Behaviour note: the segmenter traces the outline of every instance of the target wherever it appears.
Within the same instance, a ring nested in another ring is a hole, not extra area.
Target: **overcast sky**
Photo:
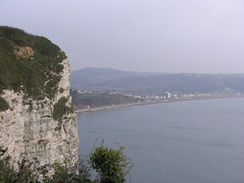
[[[61,47],[66,53],[70,60],[72,70],[78,70],[87,67],[98,67],[113,68],[122,70],[139,71],[175,72],[206,73],[244,73],[244,0],[127,0],[0,0],[0,25],[7,25],[23,29],[27,32],[37,35],[45,36],[53,42]]]

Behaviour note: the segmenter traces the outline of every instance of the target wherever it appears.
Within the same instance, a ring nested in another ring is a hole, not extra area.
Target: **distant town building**
[[[171,97],[172,99],[172,94],[170,92],[166,92],[165,94],[164,92],[164,98],[170,99]]]

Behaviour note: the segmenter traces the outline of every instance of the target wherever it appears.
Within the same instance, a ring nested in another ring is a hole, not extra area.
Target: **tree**
[[[101,147],[96,148],[94,152],[90,154],[90,159],[92,167],[93,168],[97,171],[101,178],[100,183],[124,183],[125,181],[125,177],[128,173],[131,168],[132,168],[132,164],[129,160],[123,153],[124,147],[121,146],[118,150],[109,149],[109,148],[101,146]]]

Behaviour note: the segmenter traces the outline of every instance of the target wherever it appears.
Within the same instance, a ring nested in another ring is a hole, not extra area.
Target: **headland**
[[[104,110],[108,110],[122,108],[134,106],[139,106],[148,105],[165,103],[180,102],[198,100],[206,100],[215,99],[234,98],[240,98],[244,97],[244,94],[239,94],[225,95],[217,94],[219,95],[203,96],[194,96],[177,98],[167,99],[154,100],[150,101],[145,101],[129,103],[116,105],[111,105],[95,107],[80,108],[76,108],[75,111],[76,113],[80,113],[93,112]]]

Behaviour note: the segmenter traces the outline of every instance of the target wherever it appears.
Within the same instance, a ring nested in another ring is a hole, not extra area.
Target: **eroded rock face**
[[[57,92],[52,99],[46,97],[42,100],[37,100],[27,96],[21,91],[17,92],[5,89],[0,96],[8,102],[10,109],[0,112],[0,146],[8,149],[4,156],[10,155],[12,158],[12,162],[15,168],[18,168],[20,162],[24,159],[32,164],[32,169],[48,164],[52,164],[56,162],[62,163],[67,158],[71,160],[71,164],[78,158],[78,142],[77,123],[76,114],[71,110],[62,115],[59,120],[54,120],[53,116],[54,106],[61,98],[67,99],[65,106],[70,109],[72,109],[72,104],[69,92],[70,90],[70,80],[69,63],[67,59],[64,59],[61,64],[64,66],[63,71],[59,74],[61,77],[57,87]]]
[[[14,50],[15,55],[22,58],[28,58],[34,55],[34,52],[32,48],[28,46],[21,46],[23,47],[19,46],[16,46],[16,50]]]

